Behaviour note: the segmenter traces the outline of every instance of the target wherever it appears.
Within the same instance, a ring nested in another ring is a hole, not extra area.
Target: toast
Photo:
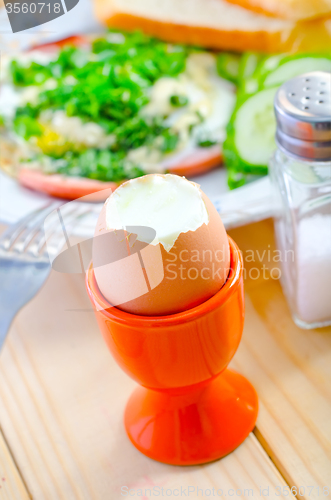
[[[261,13],[295,21],[299,21],[323,17],[331,16],[331,0],[253,0],[226,0],[230,2],[243,7],[246,9]]]
[[[192,44],[210,48],[240,51],[257,51],[269,53],[286,52],[326,52],[331,50],[331,18],[324,20],[316,20],[299,23],[289,20],[271,17],[264,14],[255,13],[240,6],[230,3],[225,0],[139,0],[95,0],[95,12],[100,21],[110,26],[128,30],[141,29],[146,33],[171,42]]]

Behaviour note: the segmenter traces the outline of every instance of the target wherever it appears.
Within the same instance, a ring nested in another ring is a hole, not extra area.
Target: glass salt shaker
[[[281,283],[290,307],[295,324],[303,328],[316,328],[331,324],[331,74],[324,72],[312,72],[292,79],[281,86],[275,97],[275,111],[277,122],[276,142],[278,147],[271,161],[270,172],[275,198],[275,225],[276,237],[281,263]]]

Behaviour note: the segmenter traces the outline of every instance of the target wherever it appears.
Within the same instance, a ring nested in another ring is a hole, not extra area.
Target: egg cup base
[[[132,394],[126,407],[124,419],[126,431],[133,445],[141,452],[148,457],[161,462],[174,465],[193,465],[207,463],[224,457],[240,445],[254,428],[258,411],[258,399],[255,390],[245,377],[230,369],[226,369],[222,374],[209,382],[206,386],[188,394],[172,395],[167,392],[161,392],[139,387]]]

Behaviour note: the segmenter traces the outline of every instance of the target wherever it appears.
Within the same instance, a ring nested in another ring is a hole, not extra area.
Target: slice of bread
[[[211,48],[241,51],[260,51],[268,53],[283,52],[329,52],[331,48],[331,19],[311,21],[298,23],[288,20],[276,18],[253,12],[223,0],[95,0],[95,6],[96,14],[100,21],[110,26],[129,30],[136,29],[142,29],[145,33],[150,34],[170,42],[187,43]]]
[[[230,2],[256,12],[296,21],[304,20],[329,16],[331,15],[331,0],[226,0]]]

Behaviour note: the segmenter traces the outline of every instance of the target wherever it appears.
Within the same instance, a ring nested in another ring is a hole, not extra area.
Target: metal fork
[[[12,321],[19,310],[36,295],[48,276],[51,268],[50,257],[60,251],[64,242],[61,234],[56,231],[58,224],[53,224],[52,231],[54,237],[51,245],[47,245],[43,226],[46,217],[60,207],[60,203],[51,203],[35,211],[7,229],[0,239],[0,351]],[[89,212],[89,210],[81,211],[79,204],[69,203],[69,208],[66,212],[67,221],[75,222],[77,218]],[[47,236],[49,240],[52,234]]]

